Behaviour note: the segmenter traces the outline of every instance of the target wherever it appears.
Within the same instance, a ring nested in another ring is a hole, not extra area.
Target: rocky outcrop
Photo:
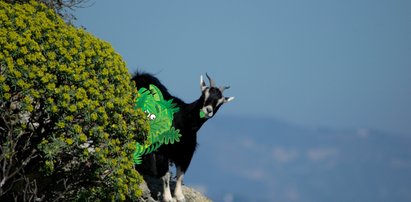
[[[154,202],[161,201],[162,183],[161,179],[148,176],[144,176],[144,180],[145,180],[140,186],[140,187],[143,191],[143,195],[141,199],[141,202]],[[211,200],[209,199],[200,192],[196,190],[186,186],[183,186],[182,191],[183,189],[183,193],[185,196],[186,202],[211,202]],[[171,180],[170,184],[172,193],[175,186],[175,182]]]

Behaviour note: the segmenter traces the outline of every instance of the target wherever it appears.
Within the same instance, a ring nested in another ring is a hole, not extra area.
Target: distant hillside
[[[199,141],[200,145],[185,179],[185,183],[199,188],[215,201],[284,201],[324,202],[369,201],[377,202],[390,201],[405,202],[411,201],[411,137],[399,136],[366,129],[341,130],[325,129],[311,129],[297,126],[273,119],[246,117],[226,117],[217,115],[202,128],[199,135]]]

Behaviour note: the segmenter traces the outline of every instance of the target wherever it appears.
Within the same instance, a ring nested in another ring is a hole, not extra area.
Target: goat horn
[[[210,87],[215,87],[216,86],[214,80],[213,81],[207,73],[206,74],[207,78],[208,78],[210,83]]]
[[[205,83],[202,74],[200,77],[200,86],[202,91],[207,87]]]
[[[225,92],[223,91],[230,88],[230,86],[229,86],[224,86],[219,88],[221,92]]]

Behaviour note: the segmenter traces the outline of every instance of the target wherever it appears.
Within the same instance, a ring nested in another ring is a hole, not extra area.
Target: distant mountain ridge
[[[411,201],[411,137],[393,135],[372,130],[364,129],[342,130],[305,128],[274,119],[266,118],[223,116],[218,115],[206,123],[200,131],[198,140],[200,145],[189,170],[186,176],[186,184],[201,187],[208,197],[216,201],[316,201],[376,201]]]

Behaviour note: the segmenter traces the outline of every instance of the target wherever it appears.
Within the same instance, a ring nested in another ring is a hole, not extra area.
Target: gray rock
[[[145,180],[140,186],[140,187],[143,191],[143,196],[142,194],[141,202],[154,202],[161,201],[162,186],[162,182],[161,179],[149,176],[144,176],[144,180]],[[196,190],[186,186],[182,186],[182,190],[186,200],[186,202],[211,202],[211,200],[209,199],[200,192]],[[175,181],[171,181],[170,184],[172,193],[173,193],[175,185]]]

